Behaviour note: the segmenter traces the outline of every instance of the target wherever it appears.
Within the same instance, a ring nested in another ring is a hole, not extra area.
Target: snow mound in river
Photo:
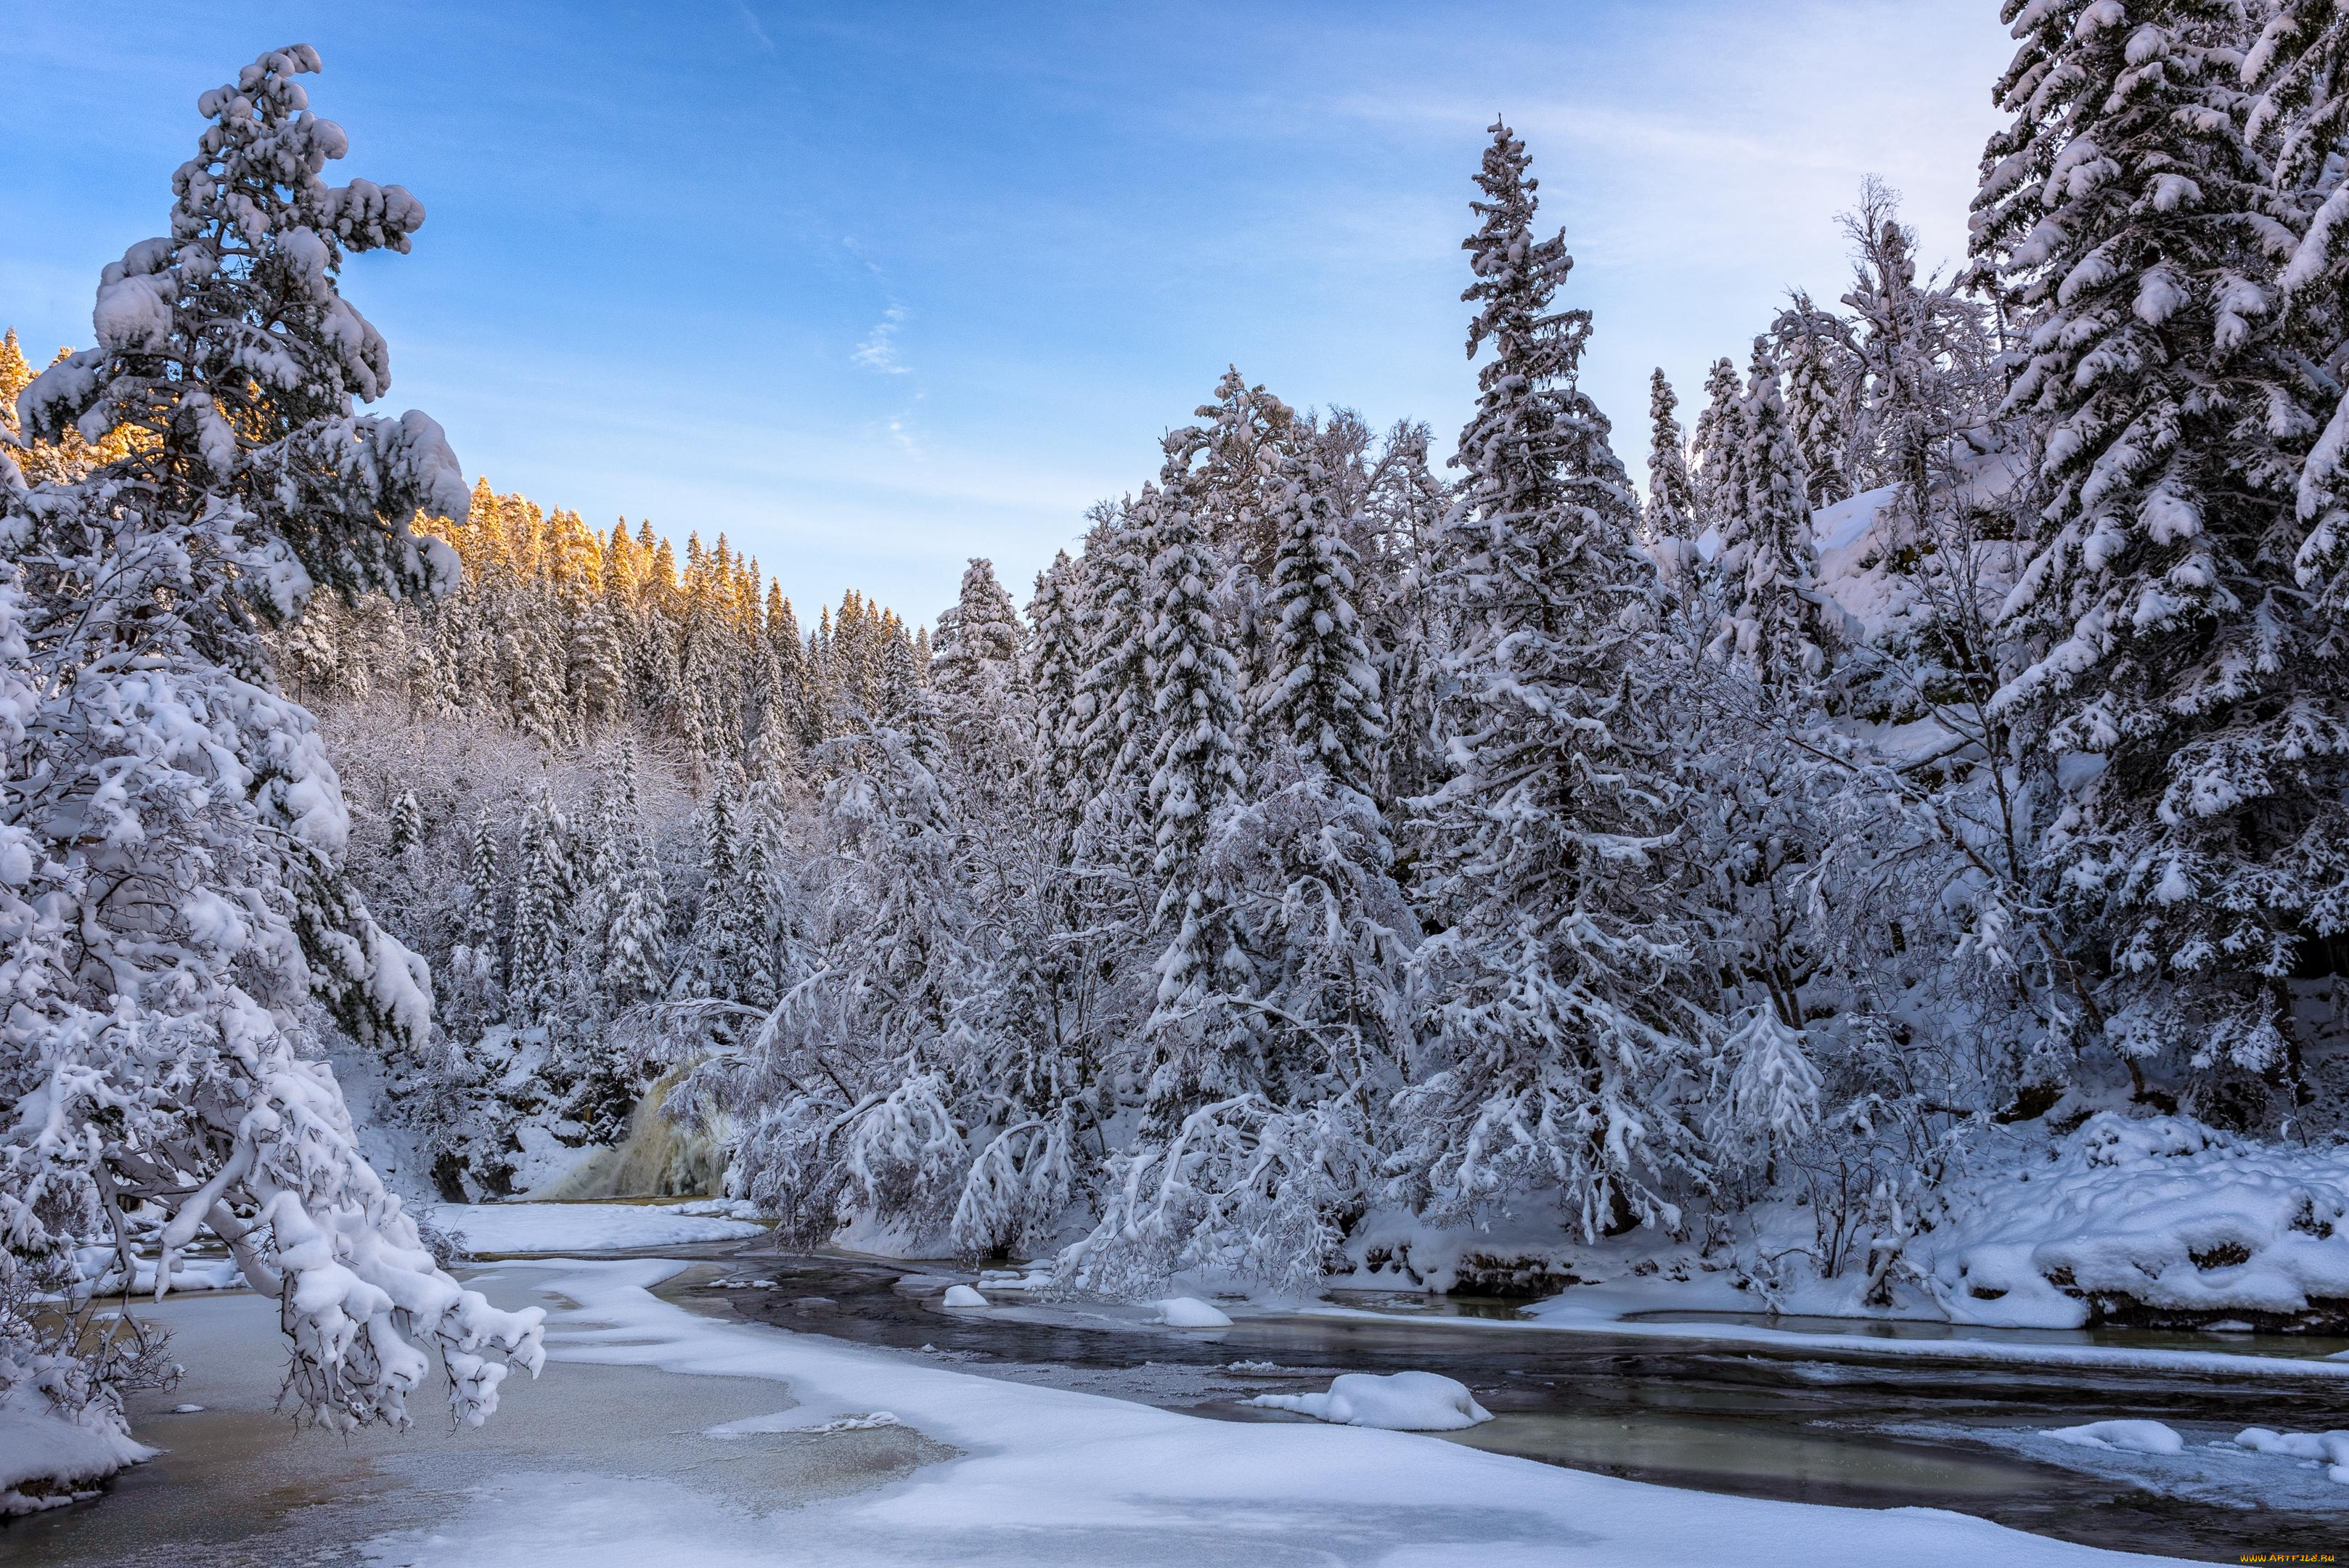
[[[2184,1452],[2184,1440],[2174,1429],[2160,1422],[2143,1419],[2116,1419],[2048,1430],[2043,1436],[2078,1446],[2111,1449],[2156,1455],[2177,1455]]]
[[[1247,1402],[1253,1405],[1289,1410],[1335,1424],[1411,1431],[1455,1430],[1493,1419],[1465,1386],[1451,1378],[1425,1372],[1406,1371],[1385,1376],[1349,1374],[1337,1376],[1327,1393],[1300,1395],[1263,1395]]]
[[[1225,1328],[1232,1326],[1232,1319],[1221,1310],[1195,1297],[1174,1297],[1154,1303],[1158,1323],[1172,1327],[1195,1329]]]

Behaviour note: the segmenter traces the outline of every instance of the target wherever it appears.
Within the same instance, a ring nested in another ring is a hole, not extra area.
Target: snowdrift
[[[1930,1288],[1951,1321],[1991,1326],[2072,1328],[2102,1323],[2189,1326],[2227,1319],[2266,1329],[2312,1329],[2349,1324],[2349,1238],[2340,1231],[2349,1212],[2349,1149],[2303,1149],[2237,1138],[2181,1116],[2129,1119],[2108,1111],[2096,1115],[2039,1158],[1982,1172],[1955,1185],[1944,1224],[1930,1236]]]

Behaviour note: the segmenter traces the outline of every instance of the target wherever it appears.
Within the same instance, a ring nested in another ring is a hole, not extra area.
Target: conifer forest
[[[501,1215],[669,1214],[790,1256],[893,1261],[957,1309],[1155,1314],[1164,1333],[1397,1297],[1489,1301],[1542,1325],[1667,1314],[1920,1324],[1994,1345],[2137,1334],[2349,1336],[2349,10],[2330,0],[2002,0],[2013,61],[1995,84],[1964,254],[1927,255],[1894,188],[1870,177],[1839,220],[1847,272],[1789,292],[1692,386],[1654,371],[1646,409],[1599,407],[1582,372],[1593,334],[1542,139],[1497,118],[1458,174],[1457,335],[1476,393],[1458,431],[1283,400],[1236,342],[1030,582],[973,553],[952,604],[823,603],[690,514],[596,519],[461,465],[462,433],[390,402],[392,354],[345,265],[363,252],[431,269],[430,193],[337,172],[375,164],[307,45],[267,51],[197,99],[187,162],[150,171],[158,225],[97,278],[88,344],[0,346],[0,1517],[84,1499],[152,1436],[133,1418],[201,1361],[163,1308],[207,1288],[262,1298],[282,1410],[355,1439],[372,1427],[491,1428],[567,1377],[564,1305],[532,1304],[467,1260],[572,1248],[502,1238]],[[2348,1501],[2349,1439],[2248,1374],[2213,1442]],[[2178,1413],[2046,1433],[2102,1464],[2187,1464],[2203,1439]],[[1416,1423],[1341,1386],[1255,1403],[1354,1426],[1471,1426],[1485,1386]],[[1922,1561],[2086,1559],[2086,1549],[1981,1530],[1900,1548]],[[924,1418],[913,1385],[835,1411],[874,1444]],[[1881,1562],[1896,1543],[1754,1516],[1762,1536]],[[61,1428],[98,1459],[28,1464]]]

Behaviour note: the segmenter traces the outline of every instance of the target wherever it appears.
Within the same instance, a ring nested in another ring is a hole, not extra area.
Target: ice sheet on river
[[[742,1220],[687,1211],[708,1204],[678,1205],[512,1202],[473,1205],[436,1204],[427,1214],[442,1230],[463,1233],[468,1249],[476,1255],[533,1253],[554,1255],[623,1251],[741,1238],[760,1234],[763,1227]]]
[[[583,1264],[519,1264],[502,1272],[550,1301],[553,1358],[787,1384],[791,1426],[805,1431],[881,1408],[962,1457],[926,1467],[901,1483],[764,1518],[691,1489],[689,1479],[502,1475],[455,1518],[374,1542],[369,1561],[422,1568],[474,1568],[531,1560],[633,1568],[794,1563],[859,1563],[1382,1564],[1713,1563],[1834,1565],[1886,1563],[2140,1564],[2147,1562],[2017,1533],[1976,1519],[1928,1510],[1849,1511],[1678,1491],[1546,1466],[1402,1434],[1350,1428],[1212,1422],[1130,1403],[959,1374],[908,1357],[697,1314],[657,1298],[648,1290],[680,1265],[652,1259]]]

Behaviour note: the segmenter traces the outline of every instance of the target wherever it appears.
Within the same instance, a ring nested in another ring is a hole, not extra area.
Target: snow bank
[[[2178,1432],[2161,1422],[2141,1419],[2116,1419],[2046,1430],[2043,1436],[2078,1446],[2108,1449],[2156,1455],[2178,1455],[2186,1445]]]
[[[685,1212],[679,1207],[623,1204],[515,1202],[496,1204],[434,1206],[427,1216],[442,1230],[463,1233],[468,1249],[475,1254],[573,1254],[731,1240],[761,1234],[763,1227],[745,1220]]]
[[[1191,1329],[1214,1329],[1232,1326],[1232,1319],[1218,1308],[1193,1297],[1174,1297],[1154,1303],[1155,1321],[1166,1326]]]
[[[1386,1376],[1350,1374],[1338,1376],[1327,1393],[1300,1395],[1261,1395],[1246,1402],[1252,1405],[1288,1410],[1334,1424],[1403,1431],[1458,1430],[1493,1419],[1464,1385],[1444,1376],[1409,1370]]]
[[[2161,1324],[2254,1318],[2269,1327],[2292,1328],[2337,1322],[2349,1308],[2349,1149],[2312,1150],[2242,1140],[2183,1117],[2128,1118],[2102,1112],[2038,1157],[1984,1172],[1951,1194],[1948,1221],[1930,1238],[1931,1289],[1951,1322],[1995,1326],[2070,1328],[2115,1317]]]
[[[157,1452],[112,1428],[70,1421],[47,1408],[46,1397],[21,1384],[0,1402],[0,1519],[64,1505],[92,1493],[98,1483],[127,1466],[153,1457]]]

